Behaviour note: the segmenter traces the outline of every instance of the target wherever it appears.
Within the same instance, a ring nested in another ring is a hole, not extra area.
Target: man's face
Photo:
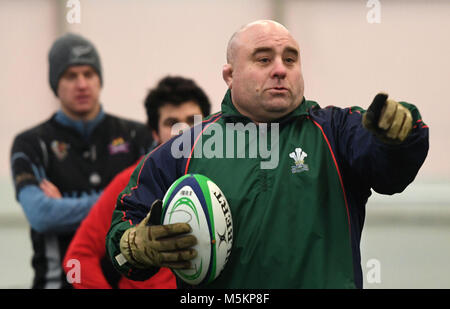
[[[155,141],[159,144],[163,143],[169,140],[172,136],[172,126],[176,124],[185,123],[186,127],[192,127],[194,124],[194,115],[202,115],[202,111],[198,104],[193,101],[186,101],[179,105],[167,104],[163,105],[158,111],[159,113],[158,132],[152,130],[153,137]]]
[[[223,75],[231,91],[233,101],[238,111],[256,122],[269,122],[277,119],[293,111],[301,102],[303,98],[304,83],[301,71],[299,48],[297,43],[286,29],[280,25],[268,22],[263,22],[248,27],[236,36],[233,48],[233,56],[229,64],[225,65]]]
[[[94,69],[88,65],[81,65],[77,66],[71,66],[65,71],[59,81],[58,88],[58,96],[60,100],[63,111],[71,118],[77,120],[89,120],[94,119],[100,109],[99,98],[101,87],[100,78]]]

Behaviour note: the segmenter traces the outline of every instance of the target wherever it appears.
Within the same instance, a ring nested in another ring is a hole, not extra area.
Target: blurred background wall
[[[390,197],[375,194],[368,204],[366,224],[362,239],[362,264],[367,288],[450,288],[450,163],[446,156],[450,149],[447,124],[450,113],[450,1],[444,0],[314,0],[79,0],[0,0],[0,104],[1,108],[0,139],[3,145],[0,158],[0,288],[28,288],[31,283],[31,244],[24,214],[15,199],[9,164],[10,147],[16,134],[48,118],[59,106],[49,86],[47,54],[53,41],[67,31],[79,33],[93,41],[102,57],[104,84],[101,100],[106,111],[145,122],[143,101],[149,88],[166,75],[181,75],[193,78],[205,89],[213,104],[213,112],[218,112],[226,87],[221,74],[228,38],[241,26],[256,19],[275,19],[288,27],[300,44],[307,99],[318,101],[321,106],[334,105],[342,107],[356,105],[366,108],[379,90],[387,91],[393,99],[408,101],[418,106],[425,122],[430,128],[430,150],[426,161],[414,182],[402,194]],[[71,23],[72,3],[80,4],[80,22]],[[380,280],[373,279],[374,262],[379,261]]]

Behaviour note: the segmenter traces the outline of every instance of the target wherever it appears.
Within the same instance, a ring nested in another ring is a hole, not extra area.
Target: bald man
[[[195,249],[196,239],[188,232],[192,229],[186,222],[163,227],[149,214],[158,213],[163,197],[170,185],[178,178],[187,173],[203,174],[215,182],[221,189],[229,202],[233,218],[233,248],[227,264],[220,276],[207,288],[362,288],[362,272],[360,262],[360,240],[365,214],[365,206],[372,189],[383,194],[401,193],[413,180],[428,154],[428,127],[424,124],[416,107],[408,103],[391,100],[383,93],[377,94],[367,111],[359,107],[344,108],[332,107],[322,109],[316,102],[305,99],[299,45],[286,28],[277,22],[264,20],[248,24],[235,33],[228,44],[227,61],[223,68],[222,75],[229,89],[225,95],[220,112],[212,115],[197,128],[171,140],[148,156],[138,168],[140,172],[127,186],[134,190],[124,190],[119,197],[107,241],[107,250],[116,268],[130,278],[145,279],[154,274],[160,267],[189,268],[197,253]],[[222,152],[213,156],[174,156],[173,145],[189,136],[193,146],[189,154],[201,146],[204,154],[212,140]],[[228,143],[230,128],[239,126],[250,137],[252,127],[258,132],[256,138],[247,138],[243,149]],[[265,169],[260,163],[266,159],[263,152],[253,155],[251,151],[256,144],[264,144],[279,157],[276,165]],[[178,280],[178,287],[186,287],[185,283]],[[221,129],[223,134],[215,136]],[[203,143],[192,143],[198,139]]]
[[[288,114],[301,104],[303,97],[304,84],[300,66],[299,44],[294,40],[287,29],[277,22],[262,21],[249,24],[233,35],[228,45],[227,62],[223,69],[223,77],[231,92],[231,98],[237,110],[243,115],[256,122],[272,122]]]

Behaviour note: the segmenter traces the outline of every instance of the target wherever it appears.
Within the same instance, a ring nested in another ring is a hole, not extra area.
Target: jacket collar
[[[98,126],[105,116],[102,106],[101,105],[99,114],[93,119],[88,121],[74,120],[68,117],[61,109],[55,114],[54,119],[56,122],[66,127],[72,128],[85,138],[89,138],[93,131]]]

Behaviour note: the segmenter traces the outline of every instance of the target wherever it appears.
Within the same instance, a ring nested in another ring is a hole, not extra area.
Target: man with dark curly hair
[[[152,131],[152,135],[157,144],[163,143],[171,138],[171,134],[172,126],[176,123],[185,123],[191,127],[194,123],[194,117],[195,113],[205,116],[210,115],[210,103],[208,98],[202,89],[197,86],[193,80],[182,78],[184,77],[165,77],[160,81],[155,89],[151,90],[145,100],[145,105],[147,116],[147,124]],[[185,119],[179,119],[182,114]]]

